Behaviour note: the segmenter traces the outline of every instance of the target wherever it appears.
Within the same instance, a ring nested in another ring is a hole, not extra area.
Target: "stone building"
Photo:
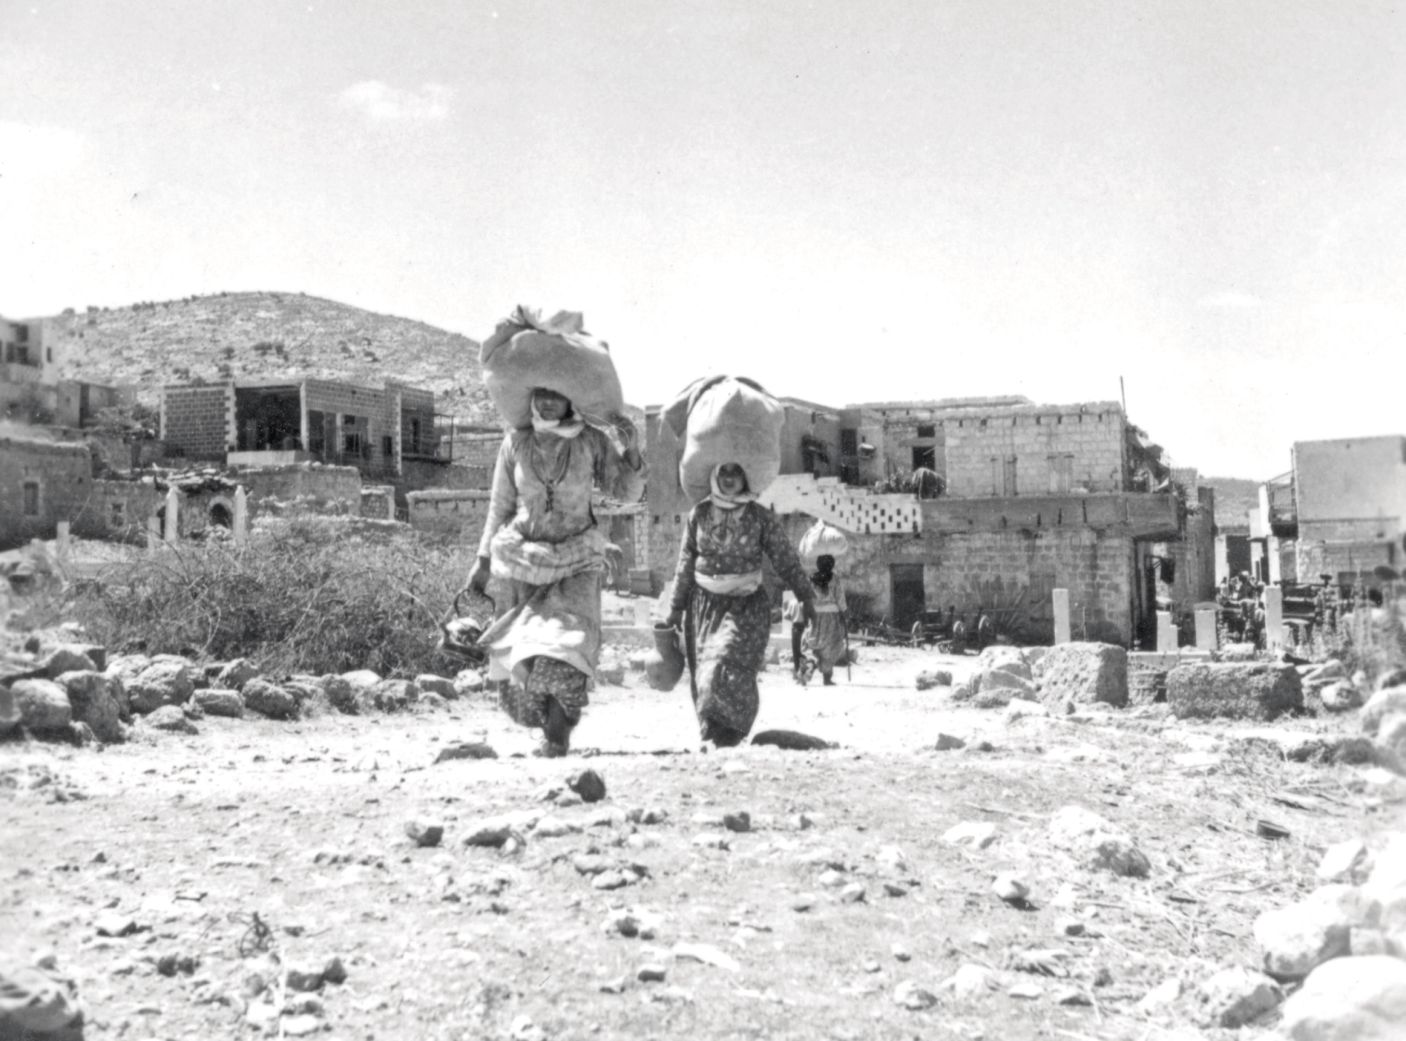
[[[1011,638],[1040,643],[1053,638],[1052,590],[1069,589],[1075,637],[1134,644],[1154,638],[1156,610],[1172,591],[1194,602],[1213,595],[1214,500],[1210,490],[1186,486],[1194,471],[1174,475],[1115,402],[1044,406],[1016,397],[857,404],[835,410],[784,398],[783,473],[762,500],[780,515],[794,541],[817,517],[844,529],[850,536],[851,552],[842,565],[854,613],[906,629],[923,612],[953,609],[964,618],[987,612]],[[655,407],[646,410],[646,441],[651,472],[643,560],[658,587],[671,576],[684,518],[689,508],[676,478],[679,446]]]
[[[45,341],[42,321],[15,321],[0,317],[0,418],[35,424],[84,427],[92,423],[102,409],[134,403],[135,396],[132,388],[119,388],[59,377],[59,362],[52,345]]]
[[[1351,586],[1362,580],[1369,585],[1379,584],[1388,573],[1400,574],[1406,565],[1406,435],[1382,436],[1295,442],[1292,449],[1293,468],[1287,492],[1266,486],[1262,502],[1265,527],[1289,540],[1299,581],[1315,582],[1320,575],[1329,575],[1341,586]]]
[[[169,451],[193,460],[222,461],[233,467],[260,468],[312,463],[349,467],[369,478],[394,486],[400,504],[407,492],[424,488],[471,485],[474,475],[452,469],[453,420],[436,412],[433,392],[389,380],[381,390],[324,379],[303,378],[291,381],[169,385],[162,389],[160,431]]]

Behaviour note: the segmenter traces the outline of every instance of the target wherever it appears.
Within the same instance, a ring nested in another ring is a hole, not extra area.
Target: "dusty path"
[[[1400,823],[1399,806],[1375,806],[1355,791],[1350,768],[1289,763],[1213,731],[1129,713],[1003,724],[999,714],[951,706],[944,693],[915,691],[911,678],[935,656],[897,649],[869,651],[848,684],[796,689],[782,669],[765,675],[760,728],[795,728],[841,744],[838,750],[800,753],[757,747],[701,755],[685,693],[655,694],[631,674],[628,687],[598,691],[568,760],[532,759],[533,737],[484,702],[454,702],[449,712],[393,717],[322,717],[294,724],[206,719],[196,737],[163,736],[97,752],[44,745],[0,745],[0,937],[21,952],[51,949],[81,983],[93,1038],[182,1038],[312,1034],[343,1039],[516,1037],[1157,1038],[1191,1022],[1192,996],[1158,1009],[1138,1003],[1168,978],[1196,982],[1221,964],[1253,964],[1252,918],[1311,889],[1313,868],[1325,844]],[[1049,814],[1077,802],[1127,829],[1153,864],[1149,878],[1130,879],[1079,869],[1047,840]],[[307,997],[296,994],[254,996],[250,976],[270,978],[268,952],[296,964],[342,959],[348,978]],[[477,820],[510,811],[549,816],[514,854],[462,845]],[[609,796],[597,804],[556,806],[542,796],[587,766],[603,774]],[[990,893],[993,875],[1019,871],[1031,885],[1031,907],[1018,911]],[[444,744],[482,736],[502,758],[433,764]],[[991,822],[998,836],[988,848],[962,848],[941,837],[960,821]],[[941,986],[963,964],[990,968],[991,987],[963,994]],[[440,848],[416,848],[402,830],[412,817],[445,826]],[[654,936],[626,938],[606,923],[623,909],[635,910]],[[1253,833],[1261,816],[1286,825],[1291,837],[1272,843]],[[936,995],[934,1008],[906,1009],[907,983]],[[962,751],[933,750],[939,730],[968,739]],[[721,814],[747,812],[751,831],[726,831]],[[1019,970],[1040,949],[1049,975]],[[139,930],[122,938],[98,935],[129,923]],[[642,966],[664,979],[639,981]]]

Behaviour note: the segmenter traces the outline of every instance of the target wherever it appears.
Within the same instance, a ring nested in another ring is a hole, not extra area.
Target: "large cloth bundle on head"
[[[576,414],[595,426],[608,426],[611,416],[624,411],[622,388],[606,343],[584,332],[582,314],[563,311],[546,320],[536,310],[519,305],[481,345],[480,359],[488,390],[506,425],[513,430],[531,426],[531,391],[540,386],[568,397]]]
[[[829,555],[838,559],[848,551],[848,541],[843,531],[818,519],[802,536],[799,545],[799,556],[804,560],[812,562],[822,555]]]
[[[780,471],[780,436],[785,414],[781,404],[754,381],[742,377],[718,376],[702,378],[689,386],[663,411],[663,418],[683,444],[679,474],[681,486],[690,501],[699,501],[710,494],[710,477],[715,466],[737,462],[745,472],[750,493],[760,494],[773,483]]]

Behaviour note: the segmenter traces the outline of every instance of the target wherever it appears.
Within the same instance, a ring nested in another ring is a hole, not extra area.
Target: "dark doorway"
[[[925,597],[923,564],[894,564],[890,566],[891,590],[891,624],[902,630],[908,630],[925,609]]]
[[[232,512],[224,503],[214,503],[209,510],[209,525],[232,530]]]
[[[936,470],[936,451],[934,446],[913,446],[912,451],[912,466],[914,470],[923,469]]]

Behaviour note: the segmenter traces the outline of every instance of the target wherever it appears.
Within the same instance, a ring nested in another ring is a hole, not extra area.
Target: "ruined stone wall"
[[[409,525],[416,530],[436,533],[457,539],[472,550],[476,548],[488,515],[490,493],[486,491],[466,489],[462,490],[439,490],[410,492],[407,496]]]
[[[7,437],[0,439],[0,549],[14,548],[34,538],[53,538],[58,520],[68,520],[72,525],[84,510],[93,491],[93,458],[87,445]]]
[[[247,488],[251,512],[312,512],[355,516],[360,514],[362,481],[359,471],[352,467],[340,467],[315,464],[297,464],[285,467],[252,469],[238,472],[237,480]]]
[[[223,384],[192,386],[168,386],[163,389],[160,414],[161,437],[172,454],[180,454],[189,459],[223,459],[234,436],[234,395],[233,384]]]
[[[147,518],[156,515],[165,503],[165,492],[157,488],[153,481],[111,480],[98,480],[93,482],[93,493],[80,517],[75,520],[71,530],[76,537],[142,543],[146,536]]]

